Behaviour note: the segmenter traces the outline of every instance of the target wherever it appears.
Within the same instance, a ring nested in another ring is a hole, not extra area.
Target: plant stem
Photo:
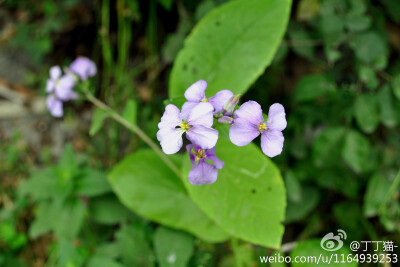
[[[128,121],[122,117],[114,110],[110,107],[95,97],[87,91],[85,92],[87,99],[91,102],[97,107],[109,113],[111,118],[112,118],[131,131],[136,134],[152,149],[153,149],[169,168],[180,178],[181,174],[179,170],[175,165],[163,152],[156,143],[154,143],[152,139],[147,135],[136,125]]]

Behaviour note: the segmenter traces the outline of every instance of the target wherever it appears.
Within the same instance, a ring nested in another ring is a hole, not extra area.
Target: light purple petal
[[[52,68],[51,66],[49,73],[50,71],[50,78],[54,81],[61,77],[62,73],[61,68],[58,66],[53,66]]]
[[[168,127],[173,128],[181,124],[180,116],[180,112],[178,108],[174,105],[170,104],[165,107],[165,111],[161,119],[161,121],[158,125],[159,130],[160,129],[164,127]]]
[[[88,58],[86,57],[78,57],[72,62],[70,66],[70,70],[76,74],[83,80],[85,80],[96,75],[97,71],[97,68],[95,63]]]
[[[230,127],[229,136],[232,143],[238,146],[244,146],[248,144],[257,137],[260,133],[258,130],[257,126],[256,126],[245,119],[243,118],[237,118],[234,124]]]
[[[209,97],[209,101],[213,106],[215,110],[214,113],[220,113],[224,112],[224,106],[234,94],[229,90],[224,90],[217,92],[216,95],[210,98]]]
[[[190,144],[186,146],[186,149],[189,155],[189,157],[193,168],[195,165],[195,156],[192,152],[193,144]]]
[[[188,176],[189,182],[193,185],[198,185],[209,184],[214,183],[217,179],[218,173],[217,168],[213,165],[207,162],[203,161],[202,160],[199,164],[194,167],[193,168],[189,173],[189,178]]]
[[[181,112],[180,118],[183,120],[187,121],[188,119],[189,114],[194,107],[200,103],[198,102],[190,102],[188,101],[184,103],[182,107]]]
[[[272,105],[271,104],[268,115],[267,127],[272,130],[276,130],[281,131],[285,129],[287,125],[287,122],[285,116],[285,112],[284,108],[281,104],[277,103],[276,103]]]
[[[199,102],[205,99],[205,91],[207,87],[207,82],[203,80],[199,80],[193,84],[186,90],[184,95],[187,100],[193,102]]]
[[[237,118],[242,118],[255,125],[259,125],[259,124],[264,122],[264,120],[262,116],[262,111],[261,107],[257,102],[253,101],[248,101],[241,105],[239,109],[235,111],[234,116],[235,120]]]
[[[184,132],[182,129],[178,128],[172,128],[164,127],[157,132],[157,138],[160,142],[162,149],[165,154],[173,154],[179,151],[181,148],[183,144],[182,135]]]
[[[209,128],[201,125],[197,125],[192,127],[187,131],[187,138],[192,142],[204,149],[209,149],[215,146],[218,139],[218,131],[212,128]]]
[[[207,158],[205,159],[211,160],[213,162],[217,169],[222,169],[224,165],[224,162],[219,159],[216,155],[212,155],[214,156],[207,156]]]
[[[63,115],[63,103],[55,97],[53,95],[49,95],[46,100],[47,107],[53,117],[62,117]]]
[[[61,100],[66,101],[73,99],[76,95],[73,91],[73,87],[75,86],[75,81],[73,77],[69,75],[66,75],[62,76],[57,84],[56,83],[55,92],[56,96]]]
[[[284,138],[282,132],[275,130],[267,130],[262,133],[261,140],[261,147],[263,152],[269,157],[274,157],[280,154],[281,154],[283,148]]]
[[[213,107],[210,103],[206,102],[202,102],[193,107],[193,108],[190,112],[187,120],[188,124],[193,126],[197,125],[201,125],[207,127],[211,127],[213,124],[213,112],[214,108]]]
[[[46,92],[48,93],[53,92],[55,88],[55,84],[54,80],[50,79],[48,79],[46,83]]]

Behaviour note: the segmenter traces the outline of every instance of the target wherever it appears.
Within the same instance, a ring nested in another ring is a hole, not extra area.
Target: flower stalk
[[[128,121],[121,116],[114,110],[103,102],[98,99],[94,96],[87,90],[83,90],[88,101],[92,103],[97,107],[109,113],[110,117],[138,136],[141,139],[153,150],[157,153],[157,154],[172,171],[179,177],[181,176],[181,172],[176,166],[162,151],[159,147],[158,144],[154,143],[152,139],[147,135],[136,125]]]

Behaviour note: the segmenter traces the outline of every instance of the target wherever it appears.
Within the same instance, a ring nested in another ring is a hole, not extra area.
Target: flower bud
[[[231,113],[234,109],[238,103],[240,98],[240,94],[236,94],[238,95],[234,95],[225,103],[224,108],[225,113]]]
[[[220,118],[219,117],[218,122],[222,124],[227,124],[232,125],[234,123],[234,119],[232,117],[228,116],[224,116]]]

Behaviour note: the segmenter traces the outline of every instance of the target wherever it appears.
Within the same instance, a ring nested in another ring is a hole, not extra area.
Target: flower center
[[[183,122],[180,124],[180,128],[184,130],[184,131],[188,131],[190,127],[189,126],[187,122]]]
[[[205,150],[201,149],[196,150],[198,151],[194,151],[195,157],[196,164],[200,159],[206,158]]]
[[[208,102],[210,101],[206,98],[205,98],[200,101],[202,102]]]
[[[264,123],[260,123],[258,131],[259,130],[261,132],[268,129],[266,124]]]

